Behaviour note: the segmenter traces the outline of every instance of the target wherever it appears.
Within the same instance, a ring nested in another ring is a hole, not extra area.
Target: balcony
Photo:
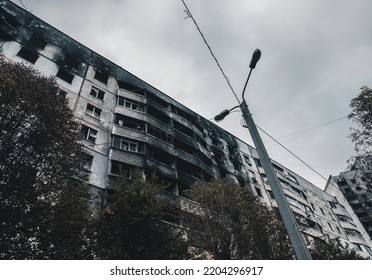
[[[109,158],[113,160],[128,164],[129,165],[140,167],[144,167],[145,163],[146,163],[144,155],[122,150],[119,150],[111,148]]]
[[[144,121],[145,119],[146,114],[143,112],[131,109],[129,109],[125,107],[120,106],[116,106],[115,109],[115,113],[118,113],[122,115],[137,119]]]
[[[198,179],[188,174],[181,171],[178,171],[178,179],[184,184],[188,186],[190,186],[194,184]]]
[[[128,138],[138,140],[144,142],[146,141],[146,135],[145,133],[141,131],[128,128],[120,126],[121,125],[114,125],[112,130],[112,134]]]
[[[146,103],[146,99],[145,97],[123,89],[119,89],[118,94],[119,96],[123,96],[123,97],[131,99],[137,101],[141,103]]]
[[[152,100],[150,100],[148,99],[147,101],[149,105],[159,111],[165,115],[170,118],[171,114],[169,109],[163,106]]]
[[[152,170],[153,170],[156,172],[171,178],[176,179],[177,179],[177,171],[169,166],[158,161],[151,159],[146,159],[147,166]]]

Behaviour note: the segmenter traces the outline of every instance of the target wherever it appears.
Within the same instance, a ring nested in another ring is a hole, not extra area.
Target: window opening
[[[64,62],[65,66],[69,69],[75,70],[75,72],[78,67],[80,63],[79,62],[77,59],[68,54],[65,54]]]
[[[90,95],[91,95],[99,99],[103,100],[104,98],[105,92],[101,90],[96,87],[92,86],[90,93]]]
[[[60,68],[57,73],[56,76],[61,79],[70,84],[71,84],[74,78],[74,75]]]
[[[100,119],[100,117],[102,110],[88,103],[87,106],[86,110],[86,114],[87,114],[97,119]]]
[[[41,49],[42,50],[46,47],[47,43],[46,41],[37,36],[38,35],[33,34],[29,40],[28,41],[29,44],[35,48]]]
[[[18,53],[17,56],[18,56],[27,61],[33,64],[35,64],[39,56],[38,53],[32,50],[22,47]]]
[[[93,160],[94,157],[92,155],[86,154],[84,166],[84,169],[90,171],[92,166]]]
[[[114,136],[113,139],[113,146],[120,149],[124,150],[138,153],[139,151],[139,147],[138,142],[131,141],[125,138]]]
[[[99,81],[105,84],[107,84],[109,76],[108,73],[105,73],[101,71],[97,70],[96,70],[94,78]]]
[[[87,140],[91,142],[95,143],[97,136],[98,131],[89,127],[85,125],[82,125],[81,132],[81,133],[85,140]]]
[[[144,104],[137,102],[134,101],[123,97],[122,96],[118,96],[117,103],[117,105],[125,107],[129,109],[135,110],[139,111],[144,112]]]
[[[64,90],[60,89],[59,89],[57,93],[57,96],[59,96],[63,98],[67,98],[67,96],[68,92]]]

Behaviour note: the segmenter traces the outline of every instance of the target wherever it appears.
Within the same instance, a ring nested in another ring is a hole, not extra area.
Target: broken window
[[[169,124],[170,120],[170,118],[164,113],[158,110],[154,107],[150,105],[148,105],[148,114],[160,121],[166,124]]]
[[[73,70],[75,70],[75,72],[78,68],[80,63],[76,58],[71,56],[72,55],[66,54],[64,59],[64,63],[67,68]]]
[[[67,92],[67,91],[60,89],[59,89],[57,93],[57,96],[59,96],[63,98],[66,98],[68,93]]]
[[[32,47],[43,50],[46,47],[47,43],[46,41],[34,34],[33,33],[31,37],[28,41],[28,42]]]
[[[84,166],[84,169],[90,171],[92,166],[93,160],[94,157],[92,155],[86,154]]]
[[[82,135],[84,139],[89,141],[95,143],[97,136],[98,131],[85,125],[82,125],[81,130],[81,135]]]
[[[147,92],[147,95],[146,95],[148,99],[153,101],[162,106],[163,107],[168,108],[168,102],[164,100],[156,95],[150,92]]]
[[[187,153],[192,155],[195,151],[196,149],[192,146],[191,146],[184,142],[176,138],[174,140],[174,147],[179,149]]]
[[[105,84],[107,84],[109,76],[108,73],[103,72],[98,70],[97,71],[96,69],[94,78],[99,81]]]
[[[178,158],[176,160],[177,169],[180,171],[192,176],[196,178],[203,179],[204,174],[205,175],[200,169],[189,162]]]
[[[86,111],[85,113],[97,119],[100,119],[100,117],[102,110],[88,103],[87,106]]]
[[[136,119],[132,118],[119,114],[115,114],[115,124],[129,128],[130,128],[143,131],[144,129],[144,122],[140,121]]]
[[[71,84],[74,78],[74,75],[68,72],[67,71],[60,68],[57,73],[56,76],[57,77],[70,84]]]
[[[147,124],[147,133],[154,136],[155,137],[159,139],[169,143],[173,143],[173,136],[168,134],[162,130],[149,124]]]
[[[90,93],[90,95],[91,95],[99,99],[103,100],[104,98],[105,92],[101,90],[96,87],[92,86]]]
[[[131,166],[124,163],[112,160],[111,163],[111,172],[109,173],[116,175],[124,175],[128,178],[132,177],[131,176],[132,167]]]
[[[165,164],[170,165],[172,164],[174,160],[172,155],[168,153],[163,150],[152,146],[148,146],[148,156],[153,159],[157,161],[161,162]]]
[[[145,89],[143,88],[139,88],[139,87],[124,81],[120,81],[119,79],[118,84],[120,89],[122,89],[136,93],[136,94],[145,95]]]
[[[139,148],[139,143],[122,137],[117,136],[113,136],[113,146],[120,149],[133,152],[137,152],[135,153],[142,151],[142,145],[140,150]]]
[[[27,61],[33,64],[36,62],[39,56],[39,55],[36,51],[22,47],[18,53],[17,56],[18,56]]]
[[[186,126],[174,120],[173,121],[173,125],[175,129],[183,133],[191,138],[194,138],[194,131],[189,128]]]
[[[130,99],[125,98],[121,96],[118,96],[117,103],[117,105],[125,107],[129,109],[135,110],[143,112],[144,110],[144,104],[134,101]]]

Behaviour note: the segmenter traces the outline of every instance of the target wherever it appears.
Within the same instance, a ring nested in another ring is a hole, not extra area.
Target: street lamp
[[[297,259],[302,260],[312,260],[311,256],[304,242],[296,220],[289,206],[282,188],[274,170],[265,147],[255,124],[244,97],[245,91],[247,85],[252,71],[255,67],[261,56],[261,51],[257,48],[253,54],[249,65],[250,69],[242,94],[242,101],[239,106],[236,106],[229,110],[225,110],[214,118],[217,121],[222,121],[234,108],[240,107],[245,121],[249,130],[257,152],[272,190],[273,194],[278,206],[279,211],[293,247]]]

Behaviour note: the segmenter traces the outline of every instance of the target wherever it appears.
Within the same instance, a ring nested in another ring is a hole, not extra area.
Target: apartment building
[[[363,157],[365,158],[358,158],[350,171],[341,172],[339,175],[331,176],[327,185],[325,191],[331,194],[341,201],[342,199],[349,209],[349,212],[353,214],[355,218],[362,227],[363,229],[361,233],[365,239],[372,239],[372,193],[368,186],[369,183],[367,179],[371,173],[370,166],[371,168],[371,158]]]
[[[255,149],[134,75],[98,54],[11,2],[7,1],[0,1],[0,45],[3,53],[11,61],[28,63],[47,76],[55,75],[60,88],[60,94],[65,95],[77,121],[81,122],[81,131],[86,154],[86,168],[89,173],[89,186],[99,205],[101,195],[107,189],[110,178],[118,174],[119,170],[125,170],[129,178],[134,169],[139,168],[147,175],[153,172],[170,185],[169,191],[181,197],[184,190],[198,180],[228,177],[233,179],[241,185],[250,189],[264,203],[275,208],[276,203]],[[350,229],[361,232],[359,225],[355,224],[352,215],[335,196],[321,190],[303,178],[277,162],[272,162],[292,210],[300,225],[306,241],[309,245],[317,238],[340,238],[341,244],[352,244],[364,256],[372,255],[370,241],[359,235],[357,240],[346,232]],[[340,220],[337,215],[347,218]]]

